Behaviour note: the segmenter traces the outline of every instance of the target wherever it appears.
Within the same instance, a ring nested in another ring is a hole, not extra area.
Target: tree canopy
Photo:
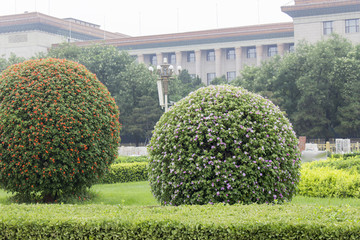
[[[360,135],[360,122],[356,119],[360,119],[360,73],[360,67],[359,62],[360,50],[359,46],[354,47],[350,42],[334,34],[330,39],[311,44],[304,42],[297,44],[295,52],[286,54],[282,57],[278,56],[263,62],[261,66],[247,67],[241,72],[241,76],[231,83],[237,86],[242,86],[251,91],[257,92],[273,101],[288,115],[298,135],[304,135],[310,137],[332,138],[341,137],[354,137]]]
[[[97,45],[81,48],[77,46],[68,44],[62,44],[60,46],[50,49],[46,57],[64,58],[79,62],[88,68],[91,72],[95,73],[100,81],[108,88],[120,111],[120,122],[122,125],[121,137],[124,144],[129,142],[137,144],[145,142],[153,127],[162,114],[161,110],[157,103],[157,96],[156,83],[155,76],[151,75],[145,65],[137,63],[134,58],[126,52],[122,52],[113,46]],[[147,103],[156,103],[152,107],[146,109],[146,114],[140,118],[138,117],[139,109],[147,108],[143,99],[147,99]]]

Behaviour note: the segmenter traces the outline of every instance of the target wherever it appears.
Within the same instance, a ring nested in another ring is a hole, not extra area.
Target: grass
[[[90,195],[96,195],[92,200],[84,202],[80,204],[96,204],[113,205],[136,206],[150,206],[159,205],[151,193],[149,183],[145,181],[143,182],[117,183],[115,184],[102,184],[94,185],[90,190],[92,194]],[[0,204],[12,204],[8,199],[12,194],[7,194],[4,190],[0,189]]]
[[[98,204],[115,205],[119,204],[129,206],[146,206],[159,205],[153,196],[150,190],[149,182],[143,181],[145,182],[118,183],[114,184],[101,184],[93,186],[91,190],[96,193],[96,197],[88,203],[94,204]]]
[[[92,200],[80,204],[95,204],[112,205],[135,206],[152,206],[159,205],[151,193],[149,183],[145,181],[143,182],[120,183],[114,184],[101,184],[95,185],[91,188],[91,192],[96,194]],[[360,207],[360,199],[352,198],[319,198],[311,197],[295,196],[290,204],[295,205],[310,205],[333,206],[343,206],[347,205],[355,207]],[[1,190],[0,191],[0,204],[10,204],[8,198],[12,194],[8,194]]]

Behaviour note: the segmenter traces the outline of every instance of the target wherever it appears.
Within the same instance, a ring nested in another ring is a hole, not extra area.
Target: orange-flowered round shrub
[[[67,194],[80,193],[95,183],[108,171],[108,167],[115,159],[120,140],[119,112],[114,100],[107,89],[96,77],[83,66],[75,62],[50,58],[33,60],[11,66],[1,73],[0,81],[0,186],[7,191],[29,198],[36,196],[49,201],[53,201]]]

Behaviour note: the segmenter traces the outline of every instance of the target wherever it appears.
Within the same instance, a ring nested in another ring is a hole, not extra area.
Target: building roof
[[[93,24],[78,20],[74,19],[61,19],[50,16],[37,12],[29,12],[31,13],[16,14],[14,15],[0,16],[0,34],[5,33],[25,31],[31,31],[35,30],[42,31],[65,36],[80,40],[87,40],[106,39],[128,37],[130,37],[123,34],[110,32],[99,29],[99,25]]]
[[[352,12],[360,11],[360,0],[295,0],[295,5],[285,6],[281,6],[281,10],[286,13],[290,16],[294,18],[295,17],[300,17],[320,15],[331,14],[341,13]]]
[[[257,25],[251,26],[227,28],[199,31],[180,33],[146,36],[122,38],[117,38],[105,40],[81,42],[74,43],[79,46],[84,46],[99,43],[109,45],[113,45],[123,50],[130,50],[163,47],[181,46],[199,44],[241,41],[263,39],[294,37],[294,27],[292,22],[288,23],[281,23]]]

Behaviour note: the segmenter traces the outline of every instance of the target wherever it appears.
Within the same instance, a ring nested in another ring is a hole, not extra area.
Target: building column
[[[280,43],[282,44],[277,44],[277,50],[279,55],[282,56],[284,55],[285,45],[284,43]]]
[[[222,62],[222,49],[215,49],[215,69],[216,77],[221,77],[222,75],[222,66],[221,68]]]
[[[159,65],[163,64],[163,54],[161,53],[156,53],[157,59],[157,65]]]
[[[256,46],[256,52],[257,62],[257,66],[260,66],[263,59],[263,45],[260,45]]]
[[[175,71],[176,69],[176,75],[177,73],[177,68],[180,66],[182,66],[182,52],[180,51],[175,53],[176,55],[176,67]]]
[[[139,64],[142,63],[146,62],[144,60],[144,54],[138,54],[137,56],[137,60]]]
[[[242,65],[242,59],[243,61],[242,57],[243,53],[242,51],[242,47],[236,47],[235,49],[236,67],[236,76],[238,76],[242,68],[241,63]]]
[[[195,64],[196,62],[195,67],[196,75],[200,77],[201,78],[202,78],[201,67],[201,50],[196,50],[195,53]],[[201,80],[206,82],[206,78],[205,80],[203,79]]]

